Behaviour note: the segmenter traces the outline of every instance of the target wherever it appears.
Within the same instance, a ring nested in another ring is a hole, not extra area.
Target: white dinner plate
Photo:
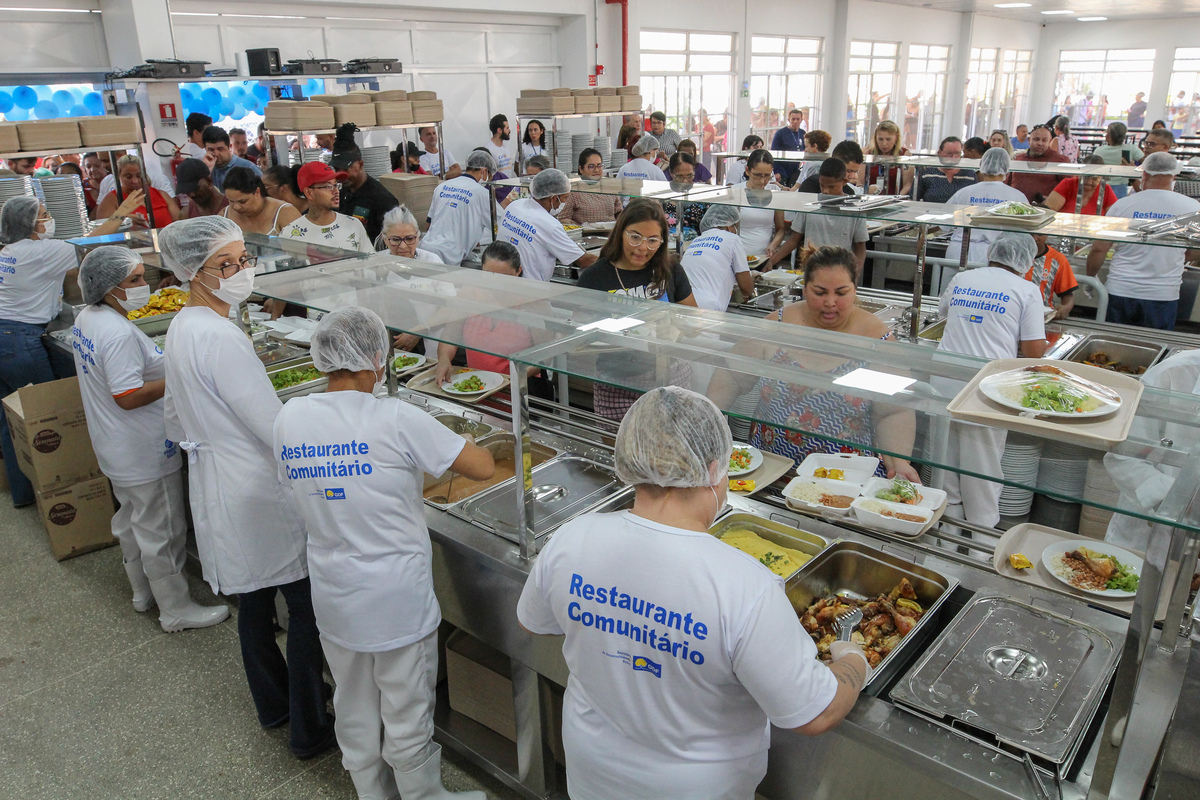
[[[442,383],[441,387],[447,394],[462,396],[472,396],[482,394],[498,388],[503,385],[504,376],[494,372],[486,371],[465,371],[452,376],[451,380]],[[483,384],[484,388],[472,391],[459,391],[454,389],[453,385],[473,376],[478,377]]]
[[[408,353],[395,356],[393,367],[396,373],[400,375],[408,373],[420,368],[427,363],[428,359],[425,355]],[[402,367],[395,364],[395,362],[404,357],[415,357],[417,361],[407,366]]]
[[[739,470],[729,469],[728,477],[736,477],[747,474],[754,471],[762,465],[764,458],[761,451],[748,445],[734,442],[733,450],[745,450],[749,452],[750,458],[750,465],[745,469]]]
[[[1116,599],[1125,599],[1134,597],[1136,592],[1116,590],[1092,590],[1075,586],[1056,572],[1053,563],[1053,559],[1081,546],[1093,551],[1114,557],[1123,565],[1139,576],[1140,580],[1143,566],[1143,559],[1125,549],[1101,541],[1090,539],[1082,539],[1060,542],[1046,547],[1042,554],[1042,562],[1047,571],[1056,579],[1071,588],[1090,595]]]
[[[1025,408],[1019,400],[1015,400],[1006,395],[1003,389],[1017,381],[1022,381],[1039,376],[1017,369],[988,376],[979,382],[979,391],[991,400],[1007,408],[1029,415],[1060,419],[1083,419],[1107,416],[1118,410],[1121,404],[1119,397],[1114,400],[1107,397],[1098,397],[1102,404],[1094,410],[1083,412],[1064,412]],[[1042,375],[1041,380],[1062,380],[1058,376],[1051,375]]]

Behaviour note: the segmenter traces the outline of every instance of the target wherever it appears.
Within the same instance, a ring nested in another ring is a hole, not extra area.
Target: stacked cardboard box
[[[376,125],[405,125],[414,123],[412,102],[408,101],[376,101],[374,105],[376,116]]]
[[[0,152],[17,152],[20,148],[20,142],[16,123],[0,122]]]
[[[336,125],[340,126],[346,123],[353,123],[360,127],[371,127],[377,125],[377,118],[375,106],[371,103],[361,104],[354,104],[340,103],[332,106],[334,112]]]
[[[45,152],[62,149],[81,148],[79,125],[75,119],[54,119],[24,122],[18,122],[16,126],[21,150]]]
[[[424,90],[420,91],[407,92],[406,99],[410,101],[430,101],[437,100],[437,94],[433,91]]]
[[[571,114],[576,112],[576,102],[578,98],[569,95],[563,96],[523,96],[518,98],[516,102],[518,115],[525,116]]]
[[[401,173],[388,173],[377,178],[390,192],[414,214],[422,230],[427,229],[426,220],[431,202],[439,182],[436,176]]]
[[[443,101],[435,99],[410,99],[412,107],[414,123],[434,123],[443,121],[444,117]],[[409,97],[412,98],[414,93],[410,93]]]
[[[130,116],[92,116],[75,118],[78,125],[82,147],[98,147],[126,145],[143,141],[142,133],[139,127],[137,118]]]
[[[335,116],[333,107],[323,103],[312,101],[299,101],[273,100],[268,103],[265,112],[265,123],[268,130],[283,131],[316,130],[327,130],[335,127]]]

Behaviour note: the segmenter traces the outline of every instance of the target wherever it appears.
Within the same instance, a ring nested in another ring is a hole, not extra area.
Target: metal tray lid
[[[920,661],[911,668],[890,693],[893,701],[944,718],[956,719],[1020,749],[1059,764],[1067,759],[1103,692],[1119,653],[1113,641],[1097,628],[997,595],[982,594],[967,605]]]

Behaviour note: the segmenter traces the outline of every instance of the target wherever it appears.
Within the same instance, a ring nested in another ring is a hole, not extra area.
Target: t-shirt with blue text
[[[1114,296],[1155,301],[1178,300],[1185,262],[1185,250],[1180,248],[1125,244],[1117,244],[1114,248],[1106,284],[1107,291]],[[1175,191],[1152,189],[1132,194],[1120,199],[1108,209],[1107,216],[1124,217],[1139,221],[1159,220],[1200,211],[1200,202]]]
[[[569,237],[561,223],[535,200],[531,198],[523,198],[515,201],[508,206],[498,227],[498,240],[511,242],[519,251],[523,277],[535,280],[550,281],[556,263],[570,264],[582,257],[585,251]]]
[[[446,265],[458,266],[467,256],[487,236],[490,240],[491,224],[490,196],[487,189],[470,175],[461,175],[439,185],[430,206],[429,216],[430,222],[428,231],[420,243],[424,249],[437,253]]]
[[[947,201],[948,205],[960,205],[991,206],[1010,201],[1028,203],[1027,197],[1021,191],[1000,181],[981,181],[956,191]],[[991,243],[1005,231],[1001,230],[972,229],[968,255],[968,261],[976,264],[987,264],[987,249]],[[962,228],[955,228],[951,237],[951,244],[947,250],[946,258],[957,259],[961,255]]]
[[[956,274],[940,298],[939,311],[948,320],[938,350],[992,359],[1014,358],[1018,356],[1020,342],[1045,339],[1042,295],[1038,287],[1007,269],[999,267],[978,267]]]

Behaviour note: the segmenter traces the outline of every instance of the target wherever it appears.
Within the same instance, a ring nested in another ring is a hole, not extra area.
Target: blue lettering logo
[[[325,498],[328,500],[341,500],[346,499],[346,495],[344,489],[340,488],[327,488],[325,491]]]
[[[970,315],[968,319],[969,322],[979,324],[983,323],[983,317],[980,315]]]
[[[633,657],[632,666],[633,671],[640,671],[649,672],[657,678],[661,678],[661,665],[642,656]]]

